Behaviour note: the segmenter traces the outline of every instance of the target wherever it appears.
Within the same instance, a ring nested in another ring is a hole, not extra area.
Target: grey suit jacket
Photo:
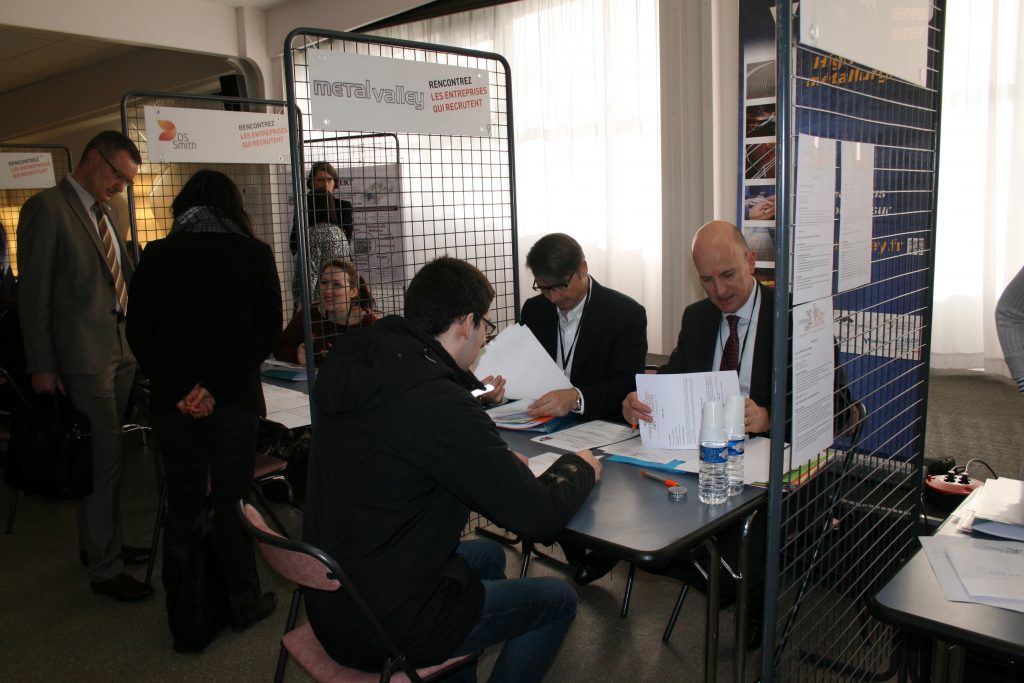
[[[32,197],[22,207],[17,231],[19,279],[19,307],[29,373],[49,372],[99,374],[107,370],[118,336],[114,283],[105,259],[102,243],[91,219],[70,182],[65,178],[59,184]],[[134,268],[119,234],[116,240],[121,256],[122,272],[128,285]],[[108,209],[108,220],[113,221]]]

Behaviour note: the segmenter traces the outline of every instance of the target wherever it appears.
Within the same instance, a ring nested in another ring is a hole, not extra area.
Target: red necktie
[[[735,315],[727,315],[727,319],[730,331],[729,336],[724,347],[719,368],[721,371],[738,370],[739,366],[739,350],[738,327],[739,316]]]

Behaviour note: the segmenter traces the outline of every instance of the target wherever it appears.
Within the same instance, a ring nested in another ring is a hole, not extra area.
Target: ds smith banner
[[[264,114],[149,106],[145,106],[145,119],[149,160],[167,162],[246,163],[290,164],[288,130],[285,115]]]
[[[307,50],[312,128],[322,130],[332,130],[485,136],[490,134],[490,92],[486,70],[349,53]]]
[[[35,153],[0,153],[0,189],[26,189],[47,188],[55,186],[54,168],[51,153],[37,152]]]

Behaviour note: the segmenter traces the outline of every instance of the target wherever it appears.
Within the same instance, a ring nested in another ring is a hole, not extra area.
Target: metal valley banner
[[[169,162],[248,163],[283,164],[290,162],[287,120],[284,114],[264,114],[166,107],[145,106],[145,120],[149,161]]]
[[[373,132],[390,132],[481,136],[490,134],[490,89],[486,70],[365,55],[317,50],[307,50],[312,125],[313,129]]]

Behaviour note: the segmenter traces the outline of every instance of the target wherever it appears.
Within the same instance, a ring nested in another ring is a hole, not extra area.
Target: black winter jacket
[[[463,641],[479,617],[484,595],[481,581],[455,552],[471,509],[504,527],[533,539],[551,539],[571,518],[594,486],[593,470],[577,455],[564,455],[539,480],[508,448],[470,390],[481,385],[460,367],[435,339],[402,317],[390,316],[371,328],[354,329],[339,339],[321,368],[313,390],[314,432],[303,538],[331,554],[346,572],[402,650],[416,667],[441,662]],[[370,670],[380,666],[386,653],[343,593],[310,593],[306,595],[309,621],[325,649],[339,662]]]

